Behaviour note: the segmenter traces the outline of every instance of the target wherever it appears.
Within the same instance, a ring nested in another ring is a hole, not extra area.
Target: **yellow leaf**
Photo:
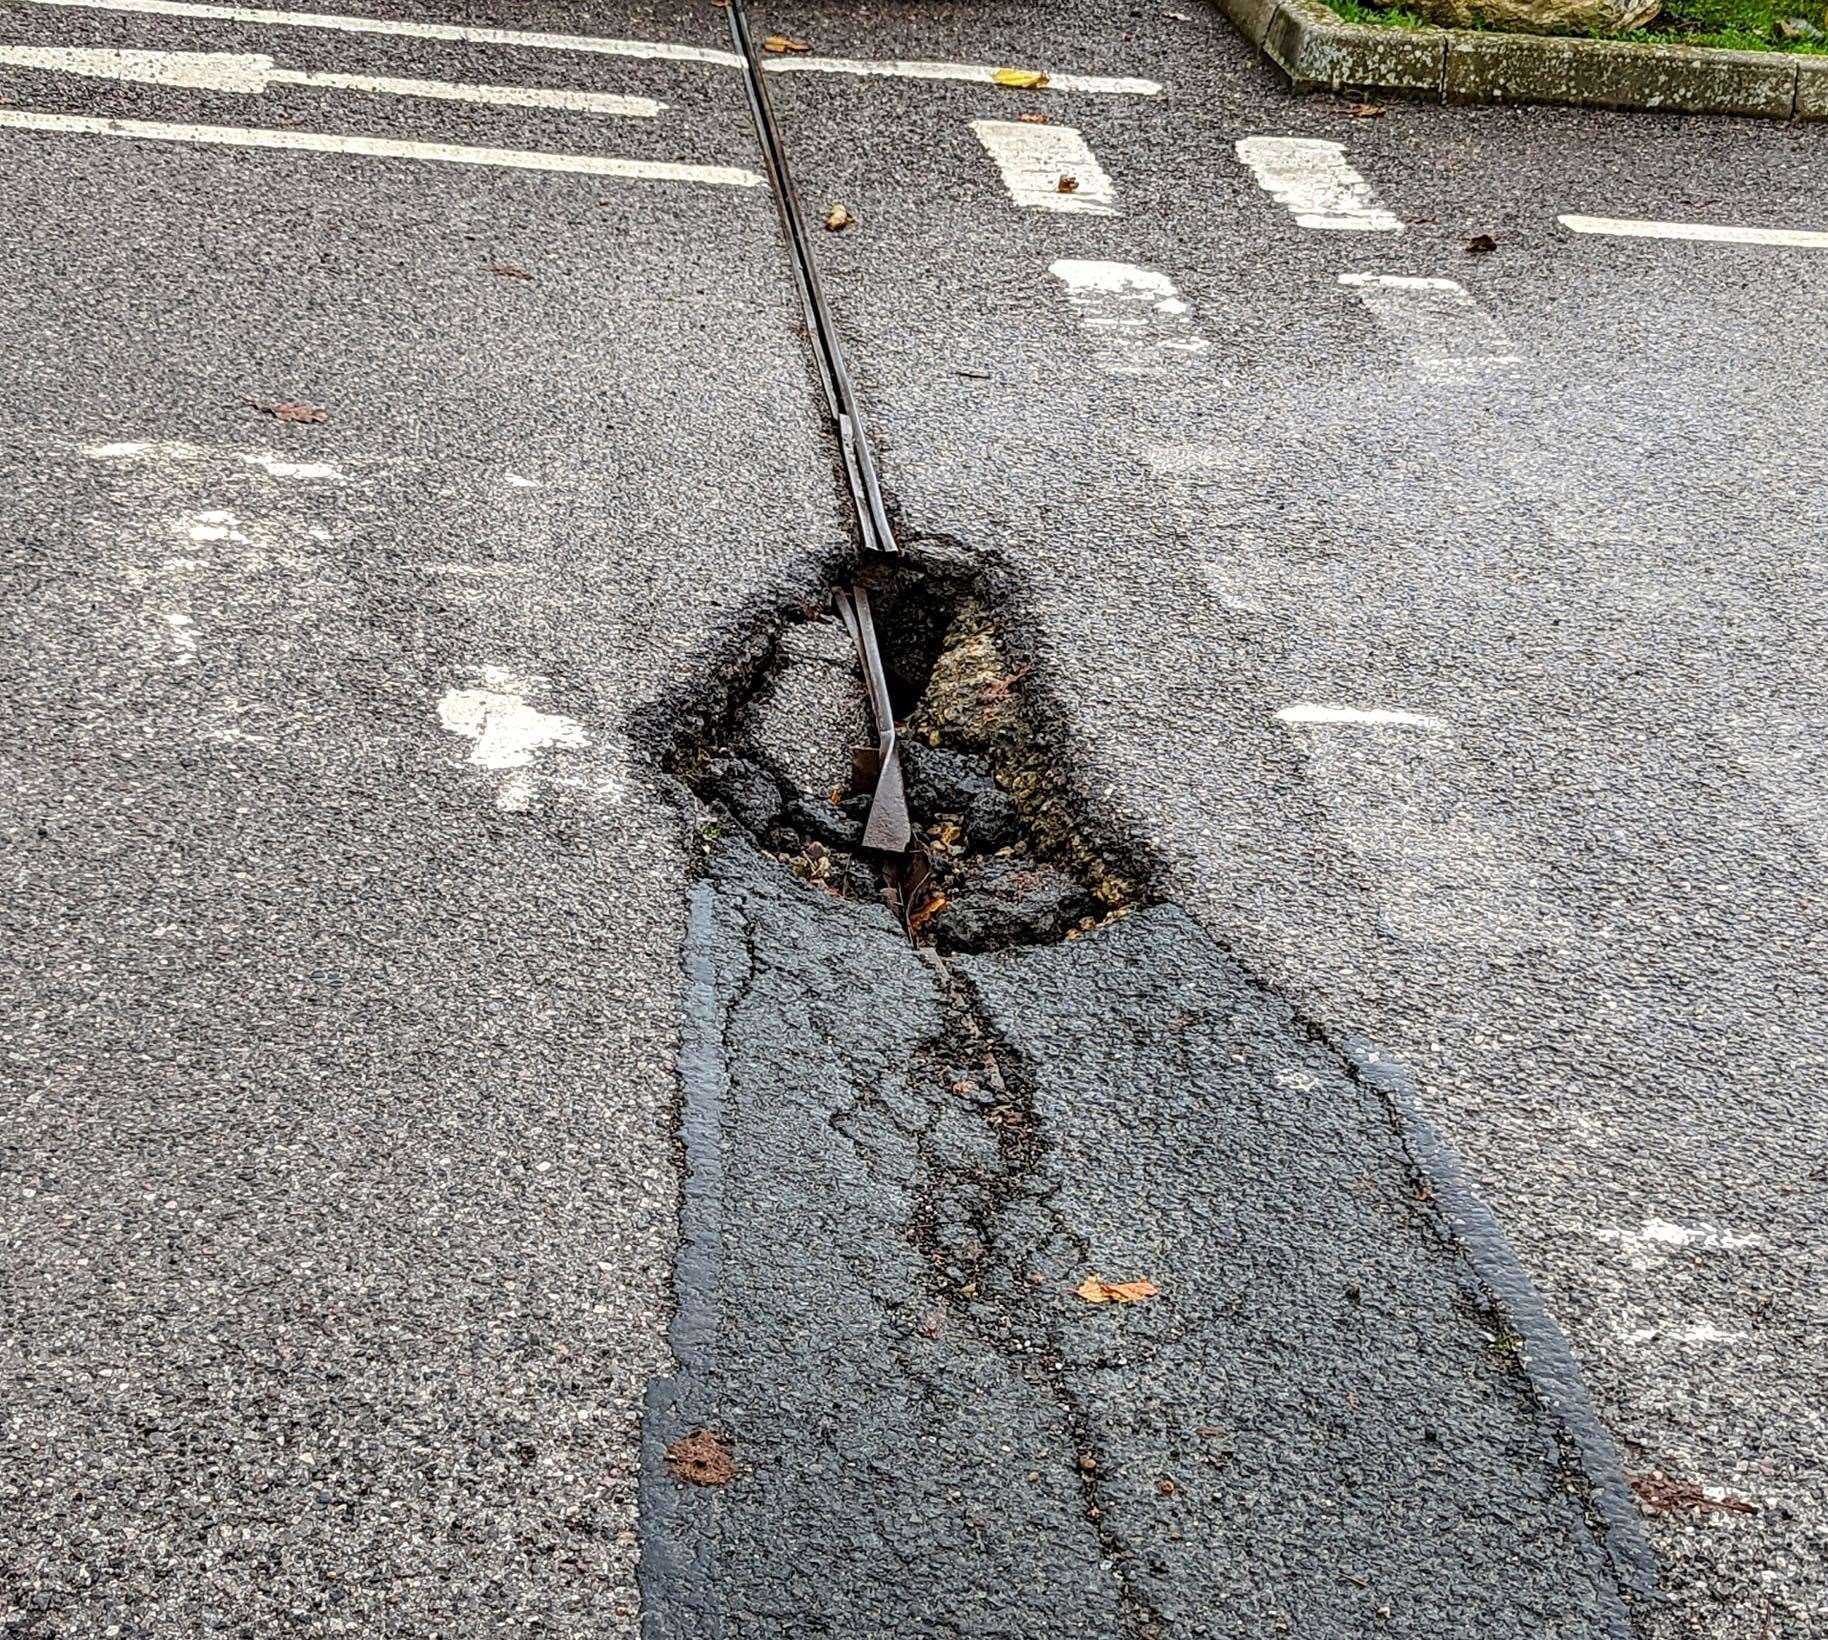
[[[1041,71],[1010,68],[1000,68],[994,71],[992,78],[994,83],[1000,86],[1018,89],[1039,89],[1048,85],[1048,75]]]
[[[1088,1303],[1100,1304],[1109,1303],[1129,1304],[1137,1303],[1157,1295],[1160,1290],[1153,1282],[1146,1279],[1111,1284],[1094,1274],[1089,1276],[1075,1290],[1076,1295]]]
[[[773,54],[796,53],[803,53],[810,50],[809,44],[802,40],[781,35],[770,35],[763,40],[762,45],[763,50]]]
[[[829,231],[838,232],[854,224],[855,219],[843,204],[836,204],[830,208],[823,219],[823,225]]]

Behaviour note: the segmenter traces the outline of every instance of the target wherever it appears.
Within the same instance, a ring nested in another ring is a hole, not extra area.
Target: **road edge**
[[[1318,0],[1216,0],[1225,17],[1301,91],[1373,91],[1459,105],[1539,103],[1621,110],[1752,116],[1788,120],[1828,119],[1828,57],[1450,29],[1401,30],[1347,23]]]

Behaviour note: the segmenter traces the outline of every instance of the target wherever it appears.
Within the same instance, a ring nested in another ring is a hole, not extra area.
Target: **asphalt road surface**
[[[1083,940],[928,963],[867,908],[835,904],[757,855],[664,770],[684,718],[744,681],[756,638],[803,616],[846,562],[851,528],[724,17],[715,5],[235,8],[20,0],[0,15],[8,670],[4,1269],[0,1269],[0,1624],[15,1635],[632,1633],[738,1634],[1638,1633],[1743,1640],[1828,1634],[1828,834],[1823,580],[1827,253],[1806,246],[1576,232],[1561,216],[1823,229],[1823,132],[1765,123],[1299,100],[1203,5],[823,4],[757,17],[811,49],[768,77],[808,209],[856,219],[815,239],[906,546],[980,575],[1088,827],[1128,839],[1151,902]],[[922,1068],[963,1029],[1021,1068],[1021,1153],[959,1119]],[[694,1487],[656,1454],[687,1427],[722,1431],[734,1473]],[[773,725],[777,762],[831,742],[854,699]],[[1071,1290],[1091,1265],[1161,1285],[1144,1305],[1087,1308]],[[858,72],[854,61],[1048,69],[1032,91],[966,73]],[[950,1274],[946,1214],[988,1244]]]

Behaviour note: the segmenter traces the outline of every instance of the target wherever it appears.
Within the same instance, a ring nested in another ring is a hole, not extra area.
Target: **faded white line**
[[[1116,375],[1160,375],[1184,365],[1189,358],[1206,352],[1210,344],[1195,333],[1189,306],[1165,274],[1128,264],[1105,261],[1062,259],[1050,264],[1050,272],[1062,281],[1084,328],[1099,338],[1098,365]]]
[[[477,147],[299,131],[179,124],[0,109],[0,126],[54,133],[68,133],[278,150],[295,150],[646,180],[758,188],[764,179],[757,173],[739,168]]]
[[[794,56],[769,59],[763,66],[769,72],[803,71],[920,80],[941,80],[996,84],[996,74],[1008,71],[994,66],[937,61],[873,60],[842,57]],[[1158,95],[1163,87],[1156,81],[1138,78],[1095,76],[1047,71],[1042,89],[1066,92],[1147,96]]]
[[[496,802],[504,811],[523,812],[530,807],[536,783],[529,769],[539,752],[557,749],[581,749],[588,745],[588,735],[575,718],[537,710],[526,698],[547,680],[492,666],[481,669],[479,687],[450,689],[440,700],[437,713],[443,727],[474,742],[468,760],[473,765],[497,771],[510,771],[498,788]]]
[[[654,117],[667,105],[650,98],[598,92],[455,82],[276,68],[271,57],[262,54],[0,46],[0,66],[60,72],[88,77],[243,94],[261,94],[271,85],[280,85],[634,117]]]
[[[292,462],[266,455],[243,455],[242,460],[247,464],[261,467],[270,477],[291,479],[340,481],[346,476],[334,464]]]
[[[1353,273],[1339,276],[1339,284],[1355,290],[1380,326],[1395,338],[1422,379],[1441,385],[1468,385],[1506,373],[1522,361],[1507,334],[1479,306],[1465,289],[1452,279]]]
[[[740,69],[743,61],[734,52],[662,42],[617,39],[557,33],[194,3],[190,0],[30,0],[34,4],[245,23],[263,26],[307,28],[481,44],[564,50],[647,59],[693,62]]]
[[[1070,127],[979,119],[971,128],[996,164],[1011,199],[1020,207],[1066,213],[1116,215],[1113,183],[1077,130]]]
[[[1347,162],[1343,144],[1313,139],[1264,136],[1241,139],[1235,145],[1236,156],[1250,169],[1259,185],[1294,215],[1298,226],[1321,230],[1402,232],[1402,220],[1379,204],[1368,182]]]
[[[1753,227],[1597,217],[1574,214],[1558,216],[1558,221],[1572,232],[1581,234],[1818,249],[1828,249],[1828,231]]]
[[[1398,709],[1341,707],[1302,702],[1279,709],[1274,716],[1285,723],[1303,725],[1333,724],[1344,725],[1410,727],[1435,731],[1444,730],[1448,725],[1440,718]]]

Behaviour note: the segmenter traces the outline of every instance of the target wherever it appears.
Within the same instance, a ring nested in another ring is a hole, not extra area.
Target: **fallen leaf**
[[[1699,1512],[1708,1511],[1747,1514],[1756,1512],[1756,1506],[1749,1501],[1731,1496],[1715,1498],[1695,1484],[1653,1472],[1629,1477],[1630,1485],[1647,1511],[1654,1514],[1674,1513],[1680,1510]]]
[[[823,218],[823,225],[828,231],[837,232],[854,225],[856,219],[843,204],[834,204]]]
[[[1018,89],[1039,89],[1048,85],[1048,75],[1041,71],[1010,68],[998,68],[992,75],[993,83],[1002,87]]]
[[[1349,117],[1357,119],[1372,119],[1384,117],[1385,109],[1380,105],[1367,102],[1354,102],[1346,105],[1345,112]]]
[[[328,413],[321,408],[303,403],[271,403],[249,399],[249,404],[259,412],[271,415],[282,421],[305,424],[319,424],[328,422]]]
[[[501,276],[525,280],[531,280],[533,276],[528,270],[516,264],[508,263],[490,263],[487,270]]]
[[[1062,174],[1059,178],[1057,184],[1057,192],[1064,194],[1070,194],[1076,192],[1078,185],[1077,177],[1069,174]]]
[[[1465,247],[1466,251],[1471,254],[1481,255],[1491,253],[1497,249],[1497,241],[1490,235],[1480,234],[1468,241]]]
[[[909,916],[908,927],[910,933],[918,933],[924,925],[948,903],[945,894],[935,893],[923,901]]]
[[[1049,117],[1044,114],[1033,112],[1026,112],[1018,115],[1019,122],[1041,125],[1050,124]]]
[[[665,1456],[669,1472],[680,1484],[715,1486],[727,1484],[735,1475],[734,1462],[720,1435],[713,1430],[700,1430],[677,1440],[667,1447]]]
[[[1098,1304],[1110,1303],[1127,1304],[1137,1303],[1157,1295],[1160,1290],[1151,1280],[1143,1279],[1119,1283],[1108,1282],[1094,1274],[1089,1276],[1075,1290],[1076,1295],[1089,1303]]]
[[[807,42],[791,37],[780,35],[770,35],[762,41],[763,50],[773,54],[804,53],[811,49]]]

